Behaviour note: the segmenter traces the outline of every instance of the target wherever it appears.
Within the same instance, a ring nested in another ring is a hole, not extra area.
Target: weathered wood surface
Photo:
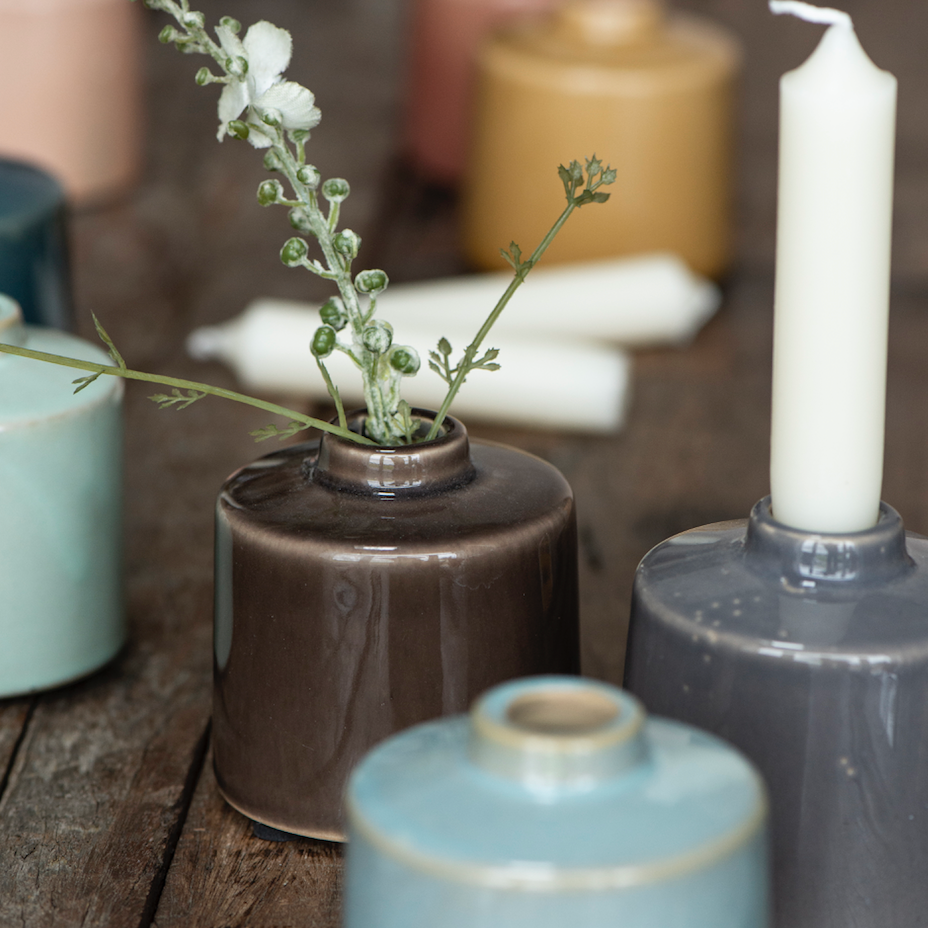
[[[84,682],[41,696],[0,702],[0,928],[8,926],[317,926],[338,924],[341,850],[320,842],[268,843],[252,838],[247,822],[221,802],[206,753],[210,705],[212,509],[217,487],[229,472],[258,453],[246,432],[267,420],[258,412],[208,399],[181,413],[156,411],[139,385],[127,391],[127,572],[131,641],[114,665]],[[472,433],[521,446],[559,465],[575,487],[580,515],[584,667],[592,676],[620,680],[632,571],[648,548],[670,534],[708,521],[742,517],[767,489],[776,137],[776,78],[809,54],[820,30],[768,17],[764,3],[741,0],[690,0],[679,5],[714,16],[741,32],[748,51],[742,101],[738,255],[722,311],[687,349],[638,353],[632,407],[626,431],[610,438],[470,426]],[[282,210],[256,208],[252,195],[263,176],[259,159],[247,145],[213,142],[214,90],[193,85],[194,62],[156,44],[161,17],[146,11],[150,131],[145,176],[130,197],[73,217],[73,249],[76,295],[84,333],[96,311],[132,365],[232,386],[227,370],[187,360],[182,341],[191,329],[236,315],[255,295],[316,299],[327,292],[311,275],[282,269],[276,255],[288,229]],[[298,56],[290,73],[313,88],[325,115],[311,145],[323,175],[342,174],[353,182],[345,220],[364,237],[367,262],[385,267],[396,281],[458,272],[453,198],[422,189],[396,164],[397,126],[407,11],[399,0],[262,0],[259,12],[244,0],[205,5],[210,16],[265,17],[294,31]],[[897,72],[901,86],[895,258],[896,290],[892,328],[884,497],[901,511],[911,529],[928,532],[928,340],[928,60],[924,53],[928,8],[917,0],[848,0],[863,42],[876,62]]]

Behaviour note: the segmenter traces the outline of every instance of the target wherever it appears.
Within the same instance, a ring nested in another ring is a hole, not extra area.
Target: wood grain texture
[[[0,802],[11,774],[17,750],[25,736],[25,730],[35,705],[35,697],[26,697],[0,701]]]
[[[250,821],[225,804],[216,787],[211,760],[206,764],[156,913],[153,928],[223,928],[247,924],[248,928],[333,928],[339,924],[342,880],[342,845],[308,839],[285,842],[266,841],[253,836]]]
[[[186,809],[185,786],[196,761],[208,717],[208,705],[201,679],[176,651],[135,645],[120,661],[96,677],[46,696],[40,702],[19,751],[0,805],[0,850],[4,864],[0,871],[0,925],[77,925],[136,926],[142,923],[153,887],[158,884],[166,853]],[[209,647],[202,635],[189,638],[179,650],[192,654]]]

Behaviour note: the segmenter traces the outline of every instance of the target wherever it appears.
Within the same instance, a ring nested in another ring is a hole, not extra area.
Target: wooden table
[[[183,412],[158,412],[135,384],[127,394],[126,560],[131,642],[115,663],[86,681],[48,693],[0,702],[0,926],[17,926],[335,926],[340,909],[341,847],[319,842],[270,843],[251,837],[250,824],[221,801],[208,760],[211,664],[212,505],[224,476],[259,453],[247,434],[267,417],[243,407],[208,399]],[[820,29],[770,17],[760,0],[692,0],[679,4],[722,20],[743,35],[747,51],[741,108],[738,263],[726,285],[724,307],[689,348],[638,353],[630,419],[623,433],[607,437],[469,426],[472,433],[526,448],[560,466],[576,490],[580,516],[584,668],[590,675],[620,682],[630,588],[635,564],[650,547],[670,534],[707,522],[745,516],[767,488],[776,149],[776,78],[808,56]],[[196,65],[154,42],[164,18],[145,11],[149,159],[136,190],[117,202],[75,214],[72,227],[75,286],[82,332],[91,337],[90,311],[97,313],[132,366],[232,386],[228,371],[188,360],[182,342],[190,329],[232,317],[258,294],[311,299],[327,294],[315,277],[281,268],[276,254],[288,231],[281,209],[257,209],[253,196],[264,172],[249,145],[214,141],[215,88],[197,89],[192,79]],[[455,200],[418,185],[396,158],[407,10],[396,0],[264,0],[259,14],[293,30],[297,55],[290,75],[313,88],[325,115],[310,144],[323,176],[346,175],[353,185],[344,220],[365,237],[365,264],[386,267],[395,282],[464,270],[455,243]],[[916,531],[928,531],[928,304],[928,174],[922,169],[928,149],[928,7],[919,0],[850,0],[846,5],[871,56],[901,79],[895,263],[884,496]],[[230,0],[208,14],[255,18],[255,4]]]

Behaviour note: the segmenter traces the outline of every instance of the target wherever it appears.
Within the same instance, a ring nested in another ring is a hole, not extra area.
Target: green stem
[[[438,436],[443,422],[453,401],[464,382],[469,371],[469,362],[473,360],[481,344],[516,291],[548,247],[577,205],[575,199],[571,198],[563,212],[536,248],[529,259],[517,269],[514,277],[470,344],[465,350],[463,359],[433,422],[425,440],[432,440]]]
[[[320,357],[316,357],[316,361],[327,388],[327,390],[335,405],[340,428],[347,430],[347,421],[343,403],[342,403],[339,392],[332,380],[327,368]]]
[[[372,445],[376,443],[351,431],[343,424],[336,425],[295,411],[287,408],[233,391],[193,381],[136,371],[131,369],[105,365],[1,343],[0,352],[85,371],[190,390],[231,400],[258,408],[275,415],[279,415],[304,424],[306,428],[314,428],[363,444]]]

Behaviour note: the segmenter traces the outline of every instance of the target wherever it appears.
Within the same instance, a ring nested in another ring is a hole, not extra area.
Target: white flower
[[[281,126],[286,129],[311,129],[319,123],[322,114],[314,105],[314,96],[309,90],[294,82],[281,80],[281,75],[289,64],[292,51],[292,40],[288,32],[263,20],[251,26],[242,41],[228,26],[219,25],[216,29],[222,48],[230,56],[233,71],[239,57],[247,62],[247,70],[243,76],[226,84],[219,99],[218,112],[220,123],[217,137],[221,140],[227,135],[229,122],[238,118],[247,107],[249,123],[260,123],[265,112],[274,111],[279,114]],[[248,139],[255,148],[265,148],[272,144],[271,137],[252,127]]]

